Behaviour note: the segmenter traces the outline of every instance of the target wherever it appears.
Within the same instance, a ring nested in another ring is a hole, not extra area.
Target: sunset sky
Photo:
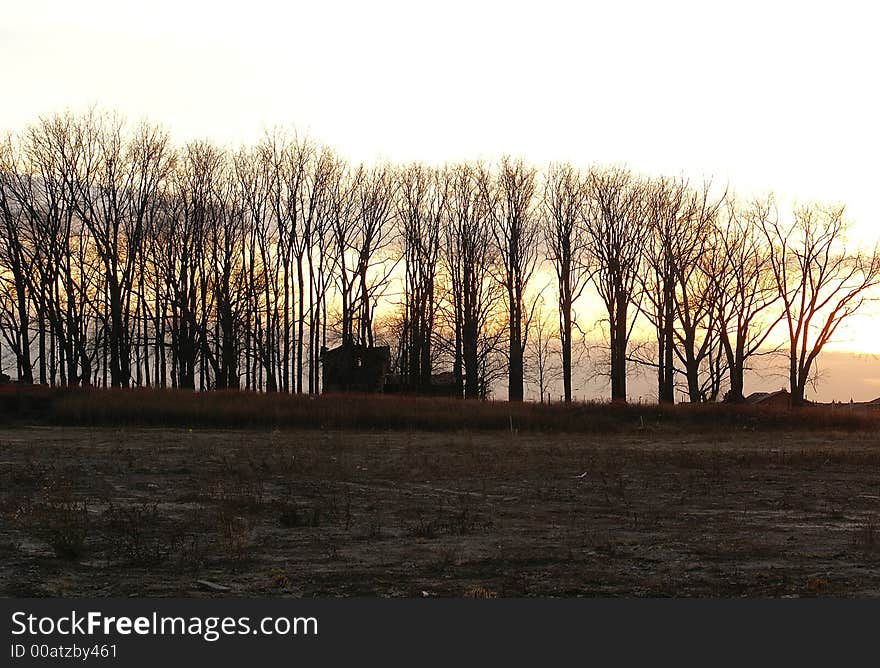
[[[166,124],[177,141],[205,136],[231,146],[254,140],[268,125],[292,125],[354,160],[443,161],[517,154],[533,162],[622,163],[647,174],[683,174],[698,180],[708,176],[744,195],[774,190],[783,204],[807,200],[847,203],[857,240],[872,244],[880,234],[877,158],[880,153],[877,65],[880,61],[875,10],[864,2],[607,2],[597,3],[469,1],[433,2],[223,2],[78,0],[70,2],[0,0],[0,73],[4,87],[0,111],[0,130],[18,130],[41,114],[96,105]],[[880,327],[867,315],[844,332],[835,347],[880,354]]]

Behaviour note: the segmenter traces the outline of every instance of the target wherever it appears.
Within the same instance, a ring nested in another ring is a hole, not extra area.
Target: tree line
[[[801,403],[819,354],[844,321],[869,301],[880,276],[879,256],[847,245],[844,207],[807,204],[782,216],[771,196],[744,201],[707,183],[694,184],[683,178],[645,177],[622,167],[552,164],[540,170],[518,159],[442,166],[351,164],[328,148],[283,130],[268,131],[257,144],[232,151],[201,140],[177,147],[163,128],[146,122],[133,126],[111,113],[47,116],[0,143],[0,329],[4,351],[22,384],[141,386],[319,393],[321,349],[342,343],[391,346],[394,370],[411,391],[425,390],[439,369],[451,369],[461,397],[484,398],[506,376],[509,400],[523,401],[525,383],[534,383],[542,397],[560,379],[565,401],[573,399],[573,376],[584,350],[591,301],[601,304],[604,360],[613,400],[626,401],[628,369],[637,364],[656,373],[658,402],[674,402],[677,393],[690,401],[743,400],[745,373],[755,357],[781,345],[788,354],[791,397]],[[647,342],[633,338],[637,326],[652,333]]]

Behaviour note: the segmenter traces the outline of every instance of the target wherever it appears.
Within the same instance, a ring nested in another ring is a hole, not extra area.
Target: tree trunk
[[[665,297],[663,331],[663,382],[660,394],[660,402],[674,404],[675,400],[674,389],[674,326],[673,303],[673,288],[671,280],[667,280],[664,287]]]
[[[508,401],[519,402],[523,400],[523,358],[521,328],[521,296],[512,284],[513,280],[508,278],[511,284],[508,290],[509,316],[509,355],[508,378]]]
[[[627,303],[624,296],[620,295],[616,298],[615,311],[615,317],[611,334],[611,395],[612,401],[626,403],[627,399],[626,380],[627,317]]]
[[[572,402],[572,312],[570,278],[568,270],[566,269],[563,281],[560,305],[562,309],[562,354],[563,376],[564,396],[565,402]]]

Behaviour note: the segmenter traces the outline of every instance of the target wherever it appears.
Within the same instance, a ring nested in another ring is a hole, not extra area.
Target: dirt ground
[[[614,436],[465,433],[293,431],[212,431],[33,427],[0,430],[0,594],[5,596],[184,597],[209,596],[499,596],[698,596],[880,596],[880,434],[789,434],[749,432],[710,437],[636,432]]]

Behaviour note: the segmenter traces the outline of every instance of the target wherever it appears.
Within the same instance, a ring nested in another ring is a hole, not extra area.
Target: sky
[[[389,1],[232,2],[80,0],[0,0],[0,130],[19,130],[42,114],[96,105],[165,124],[178,142],[201,137],[234,146],[255,140],[266,127],[289,125],[355,160],[448,161],[516,155],[538,164],[565,159],[579,165],[620,162],[639,172],[714,179],[746,197],[773,190],[783,207],[805,201],[846,203],[856,242],[871,245],[880,235],[877,158],[880,154],[877,13],[868,2],[642,2]],[[873,311],[844,332],[836,347],[880,354],[880,329]]]

